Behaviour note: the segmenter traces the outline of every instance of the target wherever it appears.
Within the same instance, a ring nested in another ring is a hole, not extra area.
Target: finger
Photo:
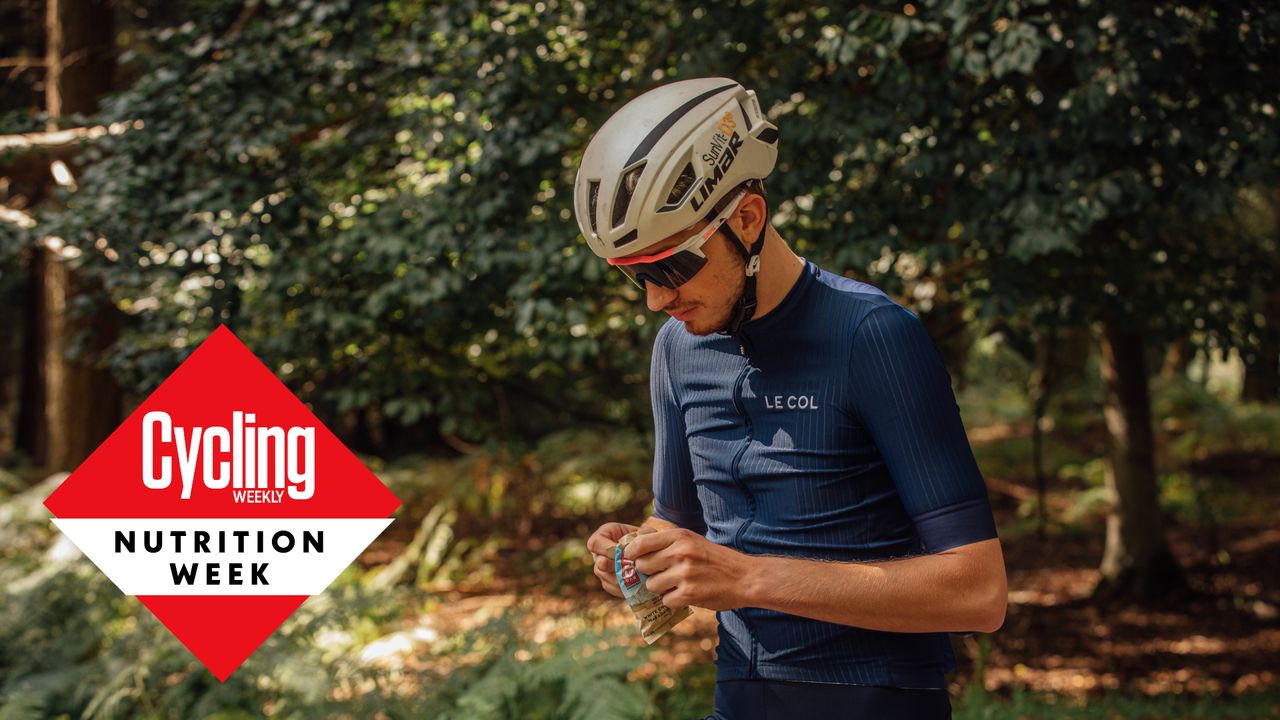
[[[591,535],[587,542],[588,549],[593,553],[599,555],[612,555],[618,539],[631,532],[637,531],[639,527],[622,523],[613,522],[604,524]]]
[[[650,576],[646,583],[646,588],[651,592],[662,595],[674,590],[678,585],[680,579],[674,571],[665,571]]]
[[[624,599],[624,595],[622,594],[621,589],[617,586],[616,582],[613,584],[609,584],[602,581],[602,589],[612,596],[620,599]]]
[[[606,589],[610,587],[617,588],[617,579],[615,574],[597,568],[593,571],[597,578]]]
[[[632,560],[663,549],[682,537],[684,531],[680,529],[668,529],[640,535],[633,539],[626,547],[624,553],[627,558]]]
[[[607,537],[597,534],[587,540],[587,548],[594,556],[605,556],[612,555],[616,546],[616,542],[611,540]]]
[[[615,531],[614,527],[618,523],[607,523],[596,530],[587,540],[587,547],[590,552],[597,555],[603,555],[608,553],[617,542],[613,535]]]
[[[674,561],[662,551],[658,551],[639,558],[634,561],[635,567],[641,572],[650,576],[664,571],[671,567]]]
[[[597,579],[606,590],[615,591],[620,591],[616,578],[612,578],[603,575],[597,574]]]
[[[670,609],[677,610],[684,607],[688,607],[690,604],[679,589],[673,591],[662,596],[662,603]]]
[[[613,559],[603,556],[596,556],[593,563],[594,571],[602,576],[607,575],[613,576],[615,573],[615,564]]]
[[[602,577],[606,575],[616,577],[614,560],[610,558],[602,556],[597,556],[594,562],[594,569],[596,573]]]

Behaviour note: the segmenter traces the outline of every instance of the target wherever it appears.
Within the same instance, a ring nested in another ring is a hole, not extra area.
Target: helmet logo
[[[736,127],[736,122],[731,112],[726,111],[718,128],[722,134],[726,135],[731,134]]]
[[[711,141],[710,151],[702,155],[702,160],[709,165],[714,165],[727,145],[736,128],[736,122],[731,112],[725,112],[717,126],[718,131]]]
[[[743,142],[741,136],[735,131],[725,140],[723,146],[717,147],[713,139],[713,154],[703,154],[703,160],[714,164],[714,173],[701,184],[698,195],[691,199],[692,208],[696,211],[701,209],[711,195],[733,163]],[[723,137],[717,134],[717,138]]]

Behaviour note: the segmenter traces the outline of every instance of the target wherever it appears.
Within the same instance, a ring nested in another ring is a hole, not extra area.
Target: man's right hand
[[[618,598],[624,597],[618,585],[615,569],[614,551],[618,540],[628,533],[642,531],[640,526],[611,522],[603,525],[593,533],[587,541],[587,546],[593,557],[594,573],[601,583],[603,590]]]

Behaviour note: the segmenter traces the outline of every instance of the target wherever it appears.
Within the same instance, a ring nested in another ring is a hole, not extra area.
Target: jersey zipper
[[[745,433],[744,442],[735,455],[731,464],[731,476],[748,500],[749,506],[749,514],[734,536],[734,548],[742,551],[741,538],[756,514],[756,501],[739,473],[741,460],[753,438],[753,424],[742,402],[741,393],[745,380],[751,369],[749,358],[735,381],[733,393],[734,406],[744,423]],[[746,627],[751,637],[751,651],[747,677],[756,677],[757,651],[758,643],[755,629],[744,614],[739,611],[738,615]]]

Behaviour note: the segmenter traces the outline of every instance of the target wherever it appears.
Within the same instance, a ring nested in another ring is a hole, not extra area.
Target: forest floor
[[[1169,537],[1173,553],[1186,574],[1187,590],[1142,603],[1094,598],[1105,533],[1102,512],[1086,513],[1068,522],[1059,521],[1087,490],[1082,481],[1053,478],[1047,500],[1051,520],[1042,539],[1027,506],[1035,494],[1031,477],[1004,474],[999,461],[983,462],[983,447],[1025,438],[1027,428],[1006,426],[972,430],[971,439],[987,478],[1004,548],[1010,591],[1006,623],[991,635],[953,636],[959,668],[952,678],[952,693],[958,698],[980,688],[995,699],[1039,692],[1080,702],[1109,695],[1194,698],[1280,697],[1280,535],[1274,519],[1280,511],[1280,456],[1248,455],[1214,458],[1197,469],[1226,481],[1215,484],[1215,492],[1230,492],[1216,504],[1238,509],[1209,521],[1171,513]],[[579,518],[579,524],[557,524],[557,532],[531,547],[506,548],[489,561],[481,579],[434,583],[423,591],[431,597],[411,623],[441,635],[465,631],[516,608],[520,610],[522,633],[533,644],[564,639],[586,630],[634,630],[634,620],[623,604],[602,592],[583,559],[548,570],[533,560],[544,549],[585,535],[600,522],[620,518]],[[715,613],[700,609],[654,647],[635,679],[655,677],[665,688],[692,680],[710,693],[716,633]],[[398,553],[411,536],[403,530],[390,532],[361,559],[371,564]],[[419,656],[411,661],[446,671],[457,659]],[[985,667],[974,661],[986,653]]]

